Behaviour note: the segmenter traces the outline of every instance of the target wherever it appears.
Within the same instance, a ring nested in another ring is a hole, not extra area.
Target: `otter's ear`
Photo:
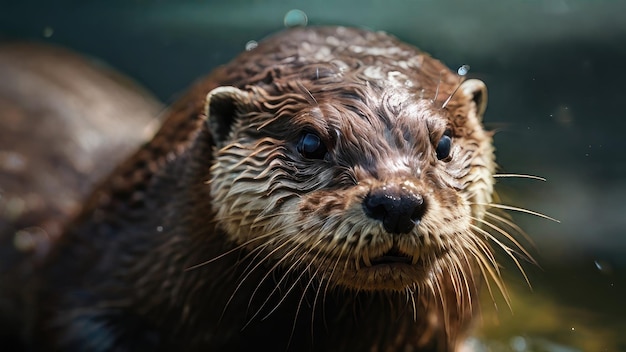
[[[228,138],[233,124],[236,120],[237,115],[250,109],[251,107],[251,98],[250,93],[231,86],[221,86],[210,91],[207,95],[205,105],[205,111],[207,118],[207,125],[212,135],[214,141],[219,147]]]
[[[474,103],[474,112],[476,117],[479,121],[482,120],[483,115],[486,109],[487,103],[487,89],[485,84],[481,80],[475,79],[470,79],[465,81],[461,84],[460,88],[463,93],[470,98],[470,101]]]

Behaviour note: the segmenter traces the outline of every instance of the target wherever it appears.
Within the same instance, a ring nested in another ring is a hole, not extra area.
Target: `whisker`
[[[328,330],[328,329],[325,311],[326,312],[325,306],[326,308],[326,298],[328,295],[328,290],[330,286],[331,280],[335,273],[335,271],[341,259],[344,255],[344,251],[346,250],[346,246],[343,246],[339,254],[336,259],[335,263],[328,277],[324,290],[322,306],[323,321],[324,323],[325,329]]]
[[[264,239],[271,236],[273,234],[266,234],[268,235],[259,236],[249,240],[213,258],[198,264],[196,264],[185,269],[184,271],[189,271],[194,270],[201,267],[209,264],[224,257],[245,247],[259,240]]]
[[[286,241],[281,244],[268,253],[262,260],[258,261],[256,265],[249,270],[250,265],[255,261],[253,260],[245,270],[246,274],[238,283],[236,287],[230,297],[226,303],[221,315],[220,320],[222,319],[228,307],[234,298],[236,294],[243,284],[256,269],[260,266],[277,251],[278,251],[284,246],[289,243]],[[255,260],[259,254],[263,252],[261,251],[266,248],[267,244],[265,246],[257,247],[257,254]]]
[[[321,264],[311,275],[307,283],[303,288],[301,297],[298,304],[294,318],[294,322],[292,326],[292,330],[288,344],[289,345],[292,339],[294,334],[298,316],[302,306],[302,304],[306,296],[307,290],[311,287],[314,280],[316,279],[319,272],[322,268]],[[311,321],[311,340],[313,340],[314,333],[313,329],[314,325],[314,321],[313,316],[314,318],[315,302],[313,306]],[[316,260],[317,254],[311,261],[311,263]],[[324,262],[328,254],[320,261]],[[315,291],[319,292],[319,289]],[[321,285],[318,286],[321,287]]]
[[[452,265],[448,265],[448,270],[450,273],[450,278],[449,276],[454,291],[458,294],[459,290],[458,284],[456,280],[456,278],[458,275],[458,267],[455,262],[455,258],[451,258],[448,260],[452,261]],[[460,308],[462,300],[457,300],[457,308]]]
[[[487,289],[491,298],[493,302],[495,302],[495,298],[491,284],[485,271],[485,266],[484,259],[474,253],[477,251],[474,249],[470,249],[470,252],[471,250],[473,256],[478,259],[478,266],[481,272],[482,277],[486,278],[485,279],[484,281],[487,287]]]
[[[293,324],[291,324],[291,331],[289,335],[289,339],[287,341],[287,347],[288,349],[290,344],[293,339],[293,335],[296,330],[296,325],[298,322],[298,316],[302,307],[302,302],[306,296],[306,292],[309,286],[315,277],[315,275],[311,275],[311,277],[306,285],[302,288],[302,294],[299,299],[293,319]],[[270,312],[265,315],[261,320],[267,319],[281,304],[295,286],[299,281],[302,276],[309,268],[313,261],[311,261],[305,270],[303,270],[284,295],[282,299],[278,302]],[[282,277],[286,277],[289,273],[285,273]],[[300,257],[301,259],[305,257],[306,253]],[[313,327],[311,324],[311,330]],[[311,339],[314,337],[311,335]]]
[[[472,258],[477,259],[478,266],[488,290],[490,296],[495,303],[495,298],[489,277],[497,284],[503,296],[507,296],[506,290],[505,290],[501,281],[501,275],[499,266],[489,245],[475,236],[464,238],[465,243],[461,246],[469,249],[472,255]],[[472,297],[468,283],[467,282],[466,287],[468,291],[468,297]],[[470,271],[470,278],[473,278],[472,265],[469,265]],[[470,260],[464,252],[465,262],[469,264]],[[469,309],[472,309],[472,300],[469,298]],[[472,281],[477,292],[476,282],[473,279]],[[485,235],[489,238],[489,233]]]
[[[515,255],[516,252],[506,245],[498,240],[486,231],[474,225],[471,225],[473,229],[482,233],[487,236],[501,247],[514,262],[524,277],[528,285],[532,288],[530,281],[521,264]],[[532,257],[527,257],[534,263],[536,263]],[[526,254],[527,252],[523,248],[522,249]]]
[[[490,233],[484,229],[472,224],[469,226],[474,230],[482,234],[490,240],[494,242],[506,252],[510,256],[516,252],[508,246],[499,240]],[[496,259],[486,245],[479,245],[481,250],[486,251],[485,253],[489,253],[489,257],[491,262],[498,271],[499,269]]]
[[[459,257],[455,256],[453,259],[455,264],[450,268],[452,269],[451,278],[452,284],[457,295],[457,297],[461,297],[457,301],[457,308],[459,311],[463,311],[468,307],[466,307],[468,299],[471,303],[471,295],[469,291],[469,285],[467,281],[466,276],[463,269],[462,263]]]
[[[506,218],[503,216],[497,215],[491,212],[487,211],[486,213],[485,211],[485,216],[491,217],[500,222],[503,223],[511,228],[519,234],[534,247],[535,245],[534,240],[519,226],[510,220]]]
[[[310,267],[314,264],[316,259],[319,252],[310,260],[307,266],[303,269],[291,285],[283,296],[279,301],[261,320],[267,319],[284,301],[289,294],[295,287],[299,283],[301,278],[309,271]],[[312,250],[316,246],[312,246],[309,250],[301,255],[299,261],[295,261],[296,264],[292,265],[290,269],[284,274],[279,283],[283,281],[287,277],[289,273],[297,267],[297,263],[306,257]],[[270,292],[270,296],[272,295],[274,291]],[[268,302],[266,301],[263,305]],[[321,240],[317,243],[321,242]]]
[[[488,243],[479,239],[475,239],[471,238],[465,238],[464,241],[463,248],[467,247],[474,248],[480,250],[484,253],[491,264],[499,274],[499,267],[496,259]],[[490,239],[490,234],[485,232],[484,235]],[[477,228],[479,231],[483,229]]]
[[[465,284],[465,291],[468,297],[467,301],[469,305],[469,310],[471,311],[473,310],[472,297],[472,291],[470,285],[470,278],[476,292],[478,291],[475,280],[473,279],[475,274],[474,275],[473,265],[471,264],[466,252],[464,250],[461,254],[464,261],[466,265],[461,267],[469,269],[469,275],[462,275],[462,278]]]
[[[444,325],[447,329],[449,326],[449,319],[450,319],[448,311],[448,306],[446,303],[447,297],[448,296],[443,294],[444,290],[443,292],[441,285],[442,279],[438,278],[434,281],[437,291],[436,297],[438,295],[444,317]],[[432,265],[432,262],[431,264],[428,265]]]
[[[436,101],[438,97],[440,87],[442,79],[442,75],[443,71],[440,71],[439,74],[439,78],[435,93],[434,97],[432,101],[433,104],[433,106]]]
[[[545,178],[540,176],[525,174],[502,174],[498,173],[493,175],[494,178],[519,178],[532,179],[541,181],[545,182],[548,180]]]
[[[417,321],[417,308],[415,300],[415,293],[414,291],[415,287],[412,288],[408,286],[405,289],[405,293],[407,301],[409,301],[411,304],[412,309],[413,313],[413,321]]]
[[[299,88],[304,91],[308,95],[307,100],[310,104],[314,106],[318,106],[319,105],[317,101],[313,95],[310,91],[310,90],[305,87],[300,81],[298,81],[296,82]]]
[[[278,260],[274,264],[266,273],[261,279],[256,287],[253,291],[250,297],[248,304],[248,308],[250,308],[253,300],[261,286],[263,282],[265,282],[275,271],[281,265],[286,261],[305,244],[301,243],[294,246]],[[244,327],[248,325],[260,312],[263,308],[269,301],[269,300],[280,287],[282,283],[286,278],[288,274],[292,269],[290,268],[275,285],[274,289],[270,292],[265,300],[261,305],[257,311],[250,319]],[[295,243],[288,241],[284,241],[283,245],[289,244],[293,245]],[[305,257],[307,253],[303,253],[300,258]],[[270,255],[273,255],[277,250],[273,250]],[[265,257],[262,262],[264,262],[269,257]]]
[[[321,237],[316,243],[309,247],[309,249],[300,255],[300,260],[291,261],[296,264],[294,264],[284,273],[279,281],[275,285],[274,289],[269,293],[267,297],[257,310],[255,314],[250,318],[243,328],[247,326],[258,316],[274,294],[277,292],[284,280],[288,277],[291,272],[297,268],[297,263],[300,262],[324,240]],[[294,254],[296,252],[307,245],[306,241],[300,243],[290,240],[283,243],[289,243],[294,246],[285,254],[268,270],[252,293],[250,298],[248,307],[250,307],[253,299],[261,285],[278,267],[291,258]],[[280,305],[310,267],[315,261],[311,260],[307,267],[302,271],[298,277],[276,305],[261,320],[267,319]]]
[[[486,206],[501,209],[515,211],[524,213],[532,215],[552,221],[560,224],[560,221],[545,214],[534,211],[527,209],[514,206],[507,205],[494,203],[473,203],[471,204]]]
[[[480,268],[483,275],[486,279],[490,277],[494,282],[499,289],[508,307],[512,310],[510,298],[507,290],[501,278],[499,270],[495,267],[488,265],[482,251],[476,251],[473,247],[469,247],[473,254],[479,259],[478,263]],[[485,280],[487,283],[488,289],[492,298],[492,299],[495,304],[495,299],[491,288],[489,284],[489,280]],[[485,273],[486,269],[489,274],[488,277]]]
[[[474,217],[471,217],[472,219],[485,225],[501,234],[510,241],[518,248],[521,250],[528,260],[530,260],[533,264],[537,264],[537,263],[529,252],[511,235],[505,231],[501,228],[493,224],[486,220]]]
[[[263,243],[262,245],[253,249],[242,258],[241,262],[248,262],[248,264],[240,276],[238,280],[245,275],[243,273],[251,274],[259,265],[267,260],[275,251],[280,249],[288,243],[287,241],[284,241],[271,252],[259,261],[256,261],[263,253],[263,250],[270,246],[274,243],[281,243],[281,241],[289,236],[285,234],[281,234],[273,238],[272,242]],[[254,265],[255,261],[257,263],[258,264]],[[255,268],[249,269],[254,266]]]
[[[314,326],[315,314],[316,308],[320,293],[322,291],[322,287],[323,287],[322,283],[324,280],[324,276],[322,273],[322,277],[319,281],[315,294],[312,307],[311,322],[311,338],[313,342],[314,330],[313,332]],[[328,259],[329,254],[328,256],[327,254],[322,261],[322,262],[326,262]],[[318,275],[317,272],[322,267],[320,266],[314,275]]]

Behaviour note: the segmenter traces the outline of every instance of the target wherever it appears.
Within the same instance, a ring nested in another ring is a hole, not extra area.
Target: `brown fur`
[[[61,234],[64,223],[81,210],[81,200],[88,195],[95,184],[112,171],[113,167],[135,150],[140,143],[149,139],[157,127],[155,117],[163,109],[159,102],[135,83],[103,64],[71,51],[47,44],[16,42],[2,42],[0,46],[0,298],[0,341],[4,350],[14,350],[10,344],[24,328],[20,324],[35,307],[28,301],[34,292],[30,289],[29,273],[34,272],[54,242]],[[15,302],[27,302],[25,307]]]
[[[480,126],[486,100],[485,86],[477,80],[463,81],[440,62],[386,34],[338,27],[293,29],[266,40],[196,84],[186,97],[173,106],[165,123],[153,140],[120,166],[93,193],[80,216],[69,227],[49,260],[41,293],[45,303],[36,327],[42,350],[52,346],[67,350],[131,350],[181,348],[188,350],[406,350],[455,350],[466,334],[476,307],[476,294],[482,274],[498,279],[497,268],[488,240],[494,237],[481,228],[493,189],[494,160],[490,134]],[[373,189],[400,190],[420,195],[427,207],[419,224],[406,234],[392,234],[363,211],[363,201]],[[328,150],[320,159],[304,157],[297,148],[299,138],[308,131],[317,134]],[[453,139],[450,156],[438,161],[434,148],[448,129]],[[407,258],[408,263],[375,263],[388,255]],[[442,107],[459,83],[459,91]]]

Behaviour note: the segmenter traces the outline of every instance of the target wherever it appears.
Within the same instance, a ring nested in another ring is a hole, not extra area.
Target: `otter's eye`
[[[438,159],[441,160],[445,159],[450,156],[452,142],[450,129],[449,131],[448,129],[441,138],[437,144],[436,149],[436,154]]]
[[[313,133],[309,132],[306,132],[302,134],[297,145],[297,149],[300,154],[304,157],[310,159],[323,159],[327,153],[327,149],[323,142],[321,141],[320,137]]]

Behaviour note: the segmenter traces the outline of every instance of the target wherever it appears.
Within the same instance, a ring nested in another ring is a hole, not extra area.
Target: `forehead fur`
[[[381,32],[370,32],[351,28],[334,27],[312,29],[308,28],[297,28],[286,31],[262,41],[258,47],[241,55],[233,63],[238,70],[226,72],[227,80],[237,86],[241,83],[260,87],[273,94],[294,90],[294,82],[302,82],[310,91],[318,90],[330,93],[338,88],[332,84],[352,84],[354,89],[367,85],[374,90],[402,92],[435,101],[433,105],[440,106],[448,96],[444,94],[437,94],[437,88],[442,92],[449,92],[459,84],[459,78],[440,62],[413,46],[400,42],[394,37]]]

